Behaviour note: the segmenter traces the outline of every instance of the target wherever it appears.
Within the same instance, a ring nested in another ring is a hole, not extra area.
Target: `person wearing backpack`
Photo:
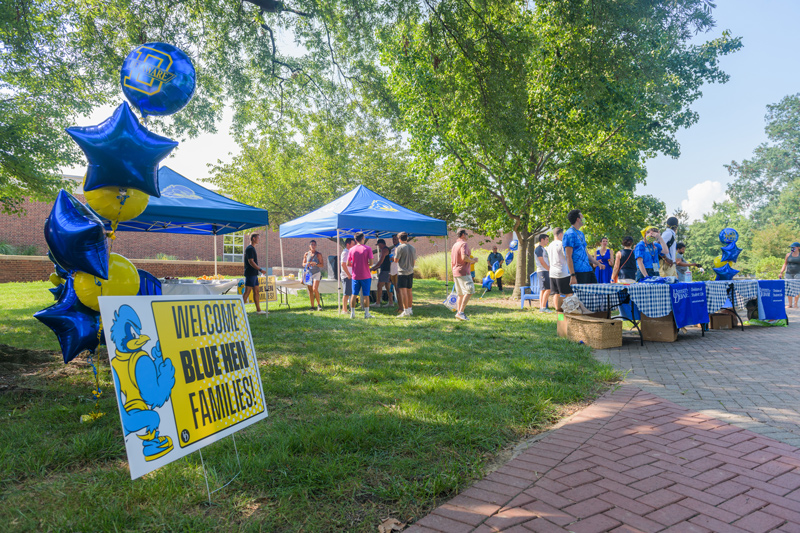
[[[622,240],[622,247],[624,248],[616,253],[616,258],[612,275],[612,282],[617,283],[621,281],[629,283],[635,282],[637,267],[636,258],[635,260],[633,249],[634,239],[630,236],[625,236]]]
[[[659,272],[660,276],[665,277],[671,276],[677,278],[677,271],[675,263],[676,260],[677,230],[679,222],[677,217],[671,216],[666,221],[667,229],[661,233],[661,237],[665,245],[660,261]]]

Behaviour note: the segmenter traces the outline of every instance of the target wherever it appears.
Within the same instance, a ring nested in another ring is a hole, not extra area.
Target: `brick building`
[[[176,269],[175,275],[195,275],[194,271],[200,269],[199,275],[213,273],[213,266],[206,265],[190,268],[185,262],[214,262],[214,240],[217,239],[217,261],[241,264],[242,249],[249,243],[243,234],[232,234],[225,236],[206,236],[133,232],[117,232],[117,238],[111,244],[111,250],[130,259],[139,266],[142,260],[150,260],[167,257]],[[42,256],[46,256],[47,248],[43,230],[45,221],[51,211],[52,203],[29,201],[24,204],[25,213],[20,216],[0,213],[0,241],[19,247],[34,245]],[[52,269],[49,263],[23,266],[19,259],[12,263],[0,257],[0,282],[11,281],[28,281],[32,279],[46,279]],[[255,231],[267,236],[261,240],[258,251],[260,264],[279,269],[281,265],[281,248],[277,225],[268,230],[261,229],[247,230],[248,234]],[[300,269],[303,255],[308,249],[307,239],[283,239],[283,262],[287,269]],[[443,251],[445,244],[449,250],[456,236],[451,232],[446,243],[442,237],[419,237],[412,241],[420,256]],[[327,260],[327,255],[336,255],[336,244],[333,240],[318,239],[318,249]],[[85,203],[81,188],[82,176],[65,176],[75,182],[73,193],[78,200]],[[488,237],[476,235],[469,240],[473,247],[490,246]],[[141,266],[157,275],[168,275],[168,267],[162,266],[147,267]],[[493,240],[501,247],[506,247],[511,238],[510,234]],[[47,274],[39,278],[40,271],[45,265]],[[231,269],[233,265],[225,265],[224,274]],[[31,271],[24,275],[22,270]],[[149,264],[158,265],[163,261],[158,262]]]

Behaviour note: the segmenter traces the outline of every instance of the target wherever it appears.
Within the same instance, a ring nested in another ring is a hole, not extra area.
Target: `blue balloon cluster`
[[[170,115],[182,109],[193,97],[196,85],[196,73],[191,59],[181,50],[170,44],[155,42],[141,45],[132,51],[125,59],[120,72],[120,81],[124,95],[143,115]]]
[[[730,262],[736,262],[742,249],[735,246],[739,236],[737,231],[733,228],[728,227],[722,230],[719,235],[720,242],[725,245],[721,249],[722,251],[721,262],[725,263],[722,267],[713,267],[717,275],[716,280],[732,280],[735,275],[740,271],[735,269],[730,264]]]
[[[74,272],[84,272],[103,280],[109,280],[109,247],[103,223],[93,212],[65,190],[60,190],[44,228],[50,258],[56,266],[56,274],[67,281],[51,290],[58,303],[38,312],[34,316],[53,330],[59,340],[65,364],[84,351],[94,352],[98,345],[101,329],[99,314],[81,303],[80,298],[86,296],[76,294],[73,276]],[[84,152],[89,162],[83,189],[88,192],[107,187],[138,189],[148,195],[159,197],[158,164],[179,144],[171,139],[152,133],[142,126],[126,102],[118,107],[110,118],[96,126],[67,128],[67,132]],[[194,94],[196,74],[188,55],[166,43],[149,43],[138,47],[128,55],[121,69],[122,92],[143,115],[169,115],[185,107]]]

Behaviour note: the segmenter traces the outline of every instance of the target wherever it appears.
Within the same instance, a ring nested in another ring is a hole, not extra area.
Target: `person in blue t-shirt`
[[[585,223],[585,219],[580,210],[576,209],[568,212],[568,219],[571,226],[564,234],[562,245],[566,256],[570,279],[570,284],[584,284],[597,283],[594,267],[605,269],[606,267],[588,255],[586,240],[584,234],[579,230]]]
[[[665,247],[661,238],[659,230],[655,227],[649,226],[642,231],[643,239],[638,243],[634,249],[634,256],[637,263],[636,280],[637,282],[644,278],[656,276],[659,263],[659,257],[665,255],[663,251]]]

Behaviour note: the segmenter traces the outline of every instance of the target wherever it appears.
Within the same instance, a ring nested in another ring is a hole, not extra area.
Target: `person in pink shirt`
[[[477,259],[471,258],[471,251],[467,242],[467,231],[462,229],[457,232],[458,239],[453,246],[451,250],[451,267],[457,296],[456,313],[456,318],[460,320],[468,320],[464,312],[467,303],[475,291],[474,283],[471,274],[471,265],[477,262]]]
[[[371,276],[370,267],[373,257],[373,252],[371,248],[364,245],[365,239],[364,233],[360,232],[355,234],[356,245],[349,249],[347,265],[350,269],[352,276],[352,285],[353,289],[350,304],[351,308],[350,317],[355,319],[355,299],[361,290],[362,294],[361,300],[365,319],[373,318],[369,312],[369,297],[371,286]]]

